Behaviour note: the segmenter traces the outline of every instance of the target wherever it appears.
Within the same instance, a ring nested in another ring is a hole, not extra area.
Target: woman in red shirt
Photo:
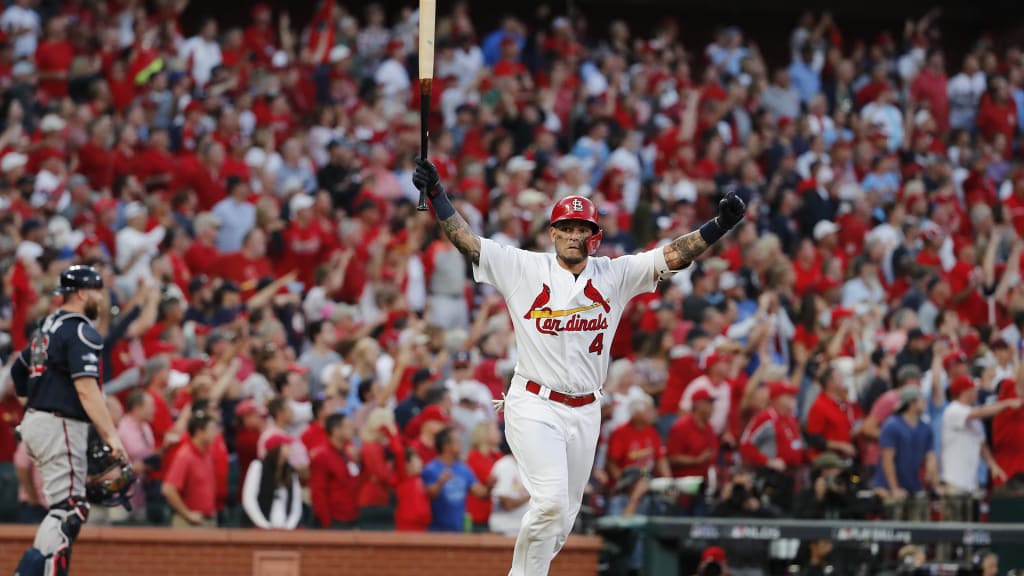
[[[472,432],[471,441],[471,449],[468,454],[466,463],[480,482],[489,485],[489,480],[493,466],[504,454],[498,449],[501,442],[501,436],[495,421],[487,421],[477,425]],[[471,494],[467,494],[466,509],[472,519],[474,532],[489,532],[488,523],[492,505],[490,499],[481,499]]]
[[[365,530],[394,530],[394,493],[398,480],[395,470],[395,464],[398,459],[404,458],[404,449],[394,421],[393,411],[383,408],[377,408],[370,413],[361,432],[362,444],[361,454],[362,462],[362,481],[360,485],[358,498],[359,514],[358,526]]]

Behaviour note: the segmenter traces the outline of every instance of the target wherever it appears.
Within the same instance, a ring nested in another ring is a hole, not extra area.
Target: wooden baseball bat
[[[435,46],[436,0],[420,0],[419,9],[419,18],[418,63],[420,87],[421,143],[421,159],[428,159],[429,139],[429,121]],[[428,211],[426,191],[421,189],[417,211]]]

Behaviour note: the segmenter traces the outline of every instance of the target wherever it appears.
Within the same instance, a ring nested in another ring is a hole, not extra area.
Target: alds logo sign
[[[608,326],[607,318],[602,313],[594,318],[585,319],[580,317],[581,313],[600,308],[606,313],[610,313],[610,302],[593,285],[589,279],[583,291],[584,296],[593,303],[566,310],[554,310],[546,306],[551,297],[550,288],[547,284],[542,285],[542,289],[523,318],[529,320],[535,320],[538,332],[548,335],[557,335],[561,332],[582,332],[606,330]]]

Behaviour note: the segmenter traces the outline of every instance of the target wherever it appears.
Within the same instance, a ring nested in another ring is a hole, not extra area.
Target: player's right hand
[[[428,197],[433,198],[444,191],[436,167],[429,161],[421,158],[417,158],[413,178],[413,183],[417,189],[426,193]]]

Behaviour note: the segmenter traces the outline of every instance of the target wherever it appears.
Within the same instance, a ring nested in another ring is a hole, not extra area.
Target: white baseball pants
[[[543,576],[548,575],[550,564],[569,536],[580,508],[585,488],[590,478],[600,431],[600,396],[588,405],[575,408],[548,400],[525,390],[525,380],[517,374],[513,379],[505,404],[506,438],[515,456],[523,484],[530,496],[529,508],[523,519],[516,542],[510,576]]]

